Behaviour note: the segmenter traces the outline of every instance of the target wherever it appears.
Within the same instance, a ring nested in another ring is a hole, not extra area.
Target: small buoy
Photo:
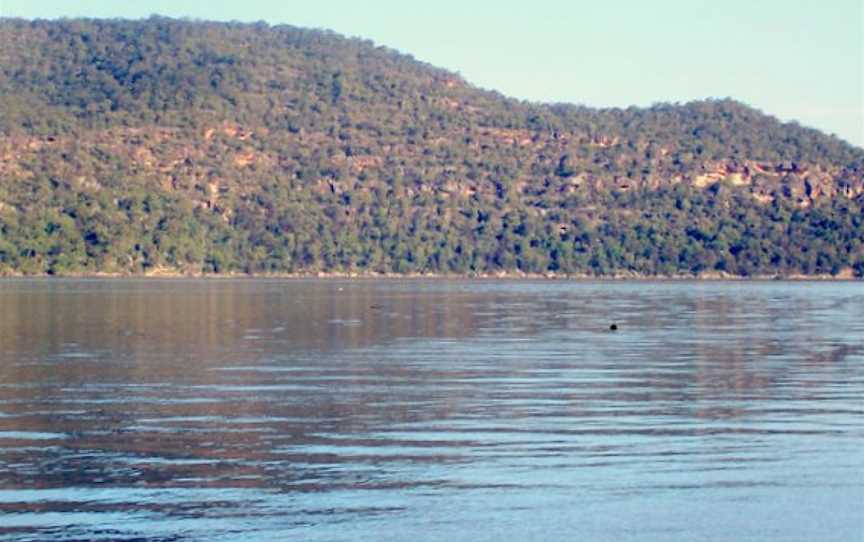
[[[618,329],[618,328],[617,324],[613,323],[612,323],[609,328],[612,331],[617,331]]]

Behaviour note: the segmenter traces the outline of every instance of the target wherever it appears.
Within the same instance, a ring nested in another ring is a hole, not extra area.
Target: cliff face
[[[737,274],[836,273],[861,266],[864,152],[819,132],[778,121],[730,99],[614,110],[524,103],[474,88],[457,76],[365,41],[344,39],[332,33],[262,25],[192,23],[156,18],[145,21],[0,21],[0,272],[142,272],[159,267],[186,272],[312,272],[317,271],[472,272],[502,271],[670,274],[720,272]]]

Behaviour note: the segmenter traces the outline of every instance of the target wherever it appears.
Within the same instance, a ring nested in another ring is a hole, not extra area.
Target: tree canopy
[[[619,110],[523,102],[473,87],[459,76],[365,40],[345,38],[331,32],[261,24],[191,22],[155,17],[145,20],[0,20],[0,274],[141,273],[164,270],[186,273],[312,273],[316,272],[467,273],[521,272],[596,275],[672,275],[714,273],[749,276],[767,275],[864,273],[864,151],[818,131],[776,119],[729,98]]]

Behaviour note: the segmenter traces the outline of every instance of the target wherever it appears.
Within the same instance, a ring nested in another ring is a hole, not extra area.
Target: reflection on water
[[[864,288],[861,284],[707,283],[598,283],[411,281],[13,281],[0,283],[0,539],[117,540],[497,540],[506,535],[521,540],[858,540],[864,537],[864,458],[861,453],[864,382]]]

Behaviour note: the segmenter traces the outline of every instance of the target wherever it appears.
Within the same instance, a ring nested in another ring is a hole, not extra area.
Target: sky
[[[864,0],[435,0],[137,0],[0,0],[0,16],[29,18],[88,17],[142,18],[155,14],[196,19],[250,21],[330,29],[346,35],[367,38],[437,66],[457,72],[474,85],[522,99],[543,102],[566,102],[602,107],[646,106],[658,102],[681,102],[712,97],[731,97],[785,120],[792,120],[834,134],[864,149]]]

